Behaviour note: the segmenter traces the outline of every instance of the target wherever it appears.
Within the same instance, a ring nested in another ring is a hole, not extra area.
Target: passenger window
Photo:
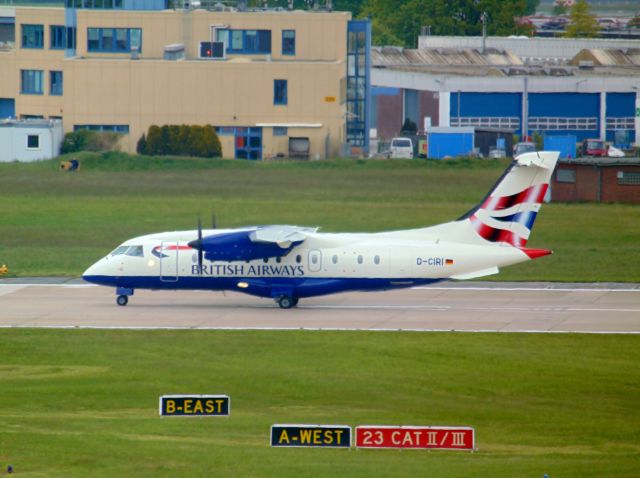
[[[374,262],[376,265],[380,264],[380,256],[376,255],[374,258]]]
[[[301,263],[302,260],[301,255],[297,255],[296,258],[296,263]],[[314,262],[315,264],[315,261]]]
[[[363,257],[362,255],[358,255],[357,260],[358,264],[363,264]]]
[[[335,254],[332,258],[332,262],[333,264],[337,264],[338,262],[338,256],[336,255]]]
[[[318,262],[318,257],[316,255],[312,255],[311,258],[311,260],[312,264],[316,265]]]

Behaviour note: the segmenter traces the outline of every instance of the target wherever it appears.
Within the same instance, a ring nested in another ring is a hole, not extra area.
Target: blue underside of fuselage
[[[124,276],[120,277],[104,276],[83,276],[84,280],[92,283],[119,288],[138,289],[169,290],[231,290],[261,297],[273,298],[284,294],[298,298],[303,298],[349,291],[377,291],[411,287],[439,282],[444,279],[414,279],[410,278],[402,279],[374,278],[298,278],[276,277],[271,278],[255,277],[186,277],[168,278],[137,276]],[[247,287],[239,287],[238,283],[242,283]]]

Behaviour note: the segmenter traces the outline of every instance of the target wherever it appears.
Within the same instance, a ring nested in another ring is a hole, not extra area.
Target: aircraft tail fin
[[[479,204],[457,220],[470,223],[475,232],[483,239],[497,243],[502,242],[517,247],[525,247],[530,235],[534,223],[550,183],[551,177],[559,156],[559,152],[534,152],[521,155],[514,160],[487,195]]]

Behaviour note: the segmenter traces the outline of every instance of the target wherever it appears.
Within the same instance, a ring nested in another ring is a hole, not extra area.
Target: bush
[[[147,150],[147,145],[146,136],[144,133],[138,141],[136,147],[136,152],[141,155],[145,155]]]
[[[61,154],[72,153],[83,151],[117,151],[119,148],[118,144],[122,134],[111,132],[101,132],[82,129],[74,132],[67,133],[64,138],[61,148]]]
[[[210,125],[201,126],[197,125],[164,125],[160,127],[156,125],[151,125],[147,133],[146,138],[142,136],[138,142],[138,154],[157,155],[171,155],[205,157],[221,157],[221,145],[215,129]]]

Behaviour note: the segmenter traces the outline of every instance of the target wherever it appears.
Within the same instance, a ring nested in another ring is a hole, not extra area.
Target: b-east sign
[[[434,427],[412,426],[358,426],[355,430],[357,448],[388,448],[465,450],[474,451],[475,441],[474,429],[469,427]]]
[[[225,395],[166,395],[160,397],[159,411],[161,416],[228,416],[230,413],[230,398]]]
[[[343,425],[293,425],[277,424],[272,426],[271,431],[271,447],[319,447],[350,448],[351,444],[351,427]]]

